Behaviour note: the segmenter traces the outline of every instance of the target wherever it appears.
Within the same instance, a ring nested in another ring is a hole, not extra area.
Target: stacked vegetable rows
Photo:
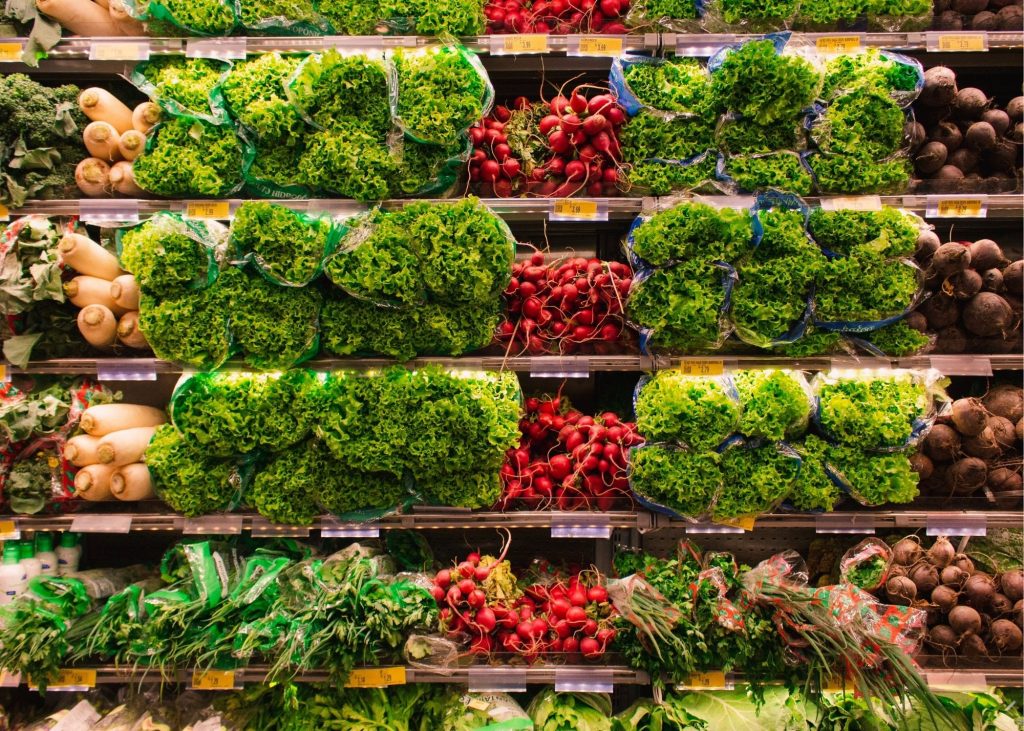
[[[913,254],[924,224],[916,216],[895,208],[875,212],[814,210],[809,216],[797,198],[768,196],[761,199],[753,212],[715,208],[699,201],[685,202],[663,211],[636,219],[626,245],[639,270],[627,302],[627,317],[641,332],[641,346],[648,350],[698,352],[745,346],[780,349],[794,355],[839,349],[844,333],[864,333],[868,340],[885,325],[900,331],[908,326],[898,321],[919,299],[921,270],[908,257]]]
[[[274,522],[308,524],[323,511],[365,519],[413,502],[476,508],[492,506],[502,492],[498,473],[506,450],[516,442],[520,392],[515,374],[449,373],[435,366],[411,372],[398,367],[377,373],[288,371],[282,374],[215,373],[184,377],[173,394],[170,410],[173,425],[159,428],[144,455],[158,495],[174,509],[191,516],[249,505]]]
[[[831,511],[847,493],[864,506],[911,502],[917,495],[917,476],[908,457],[927,425],[933,410],[933,374],[898,371],[884,377],[855,372],[816,376],[812,388],[798,371],[740,371],[725,377],[687,377],[675,371],[662,371],[638,385],[636,402],[637,428],[648,443],[631,451],[630,486],[641,503],[677,517],[731,521],[774,510],[787,501],[791,509]],[[816,434],[807,431],[813,417]]]
[[[718,190],[752,192],[772,188],[802,195],[895,192],[907,187],[911,170],[905,154],[905,109],[915,99],[922,83],[922,68],[915,60],[873,50],[824,58],[786,46],[785,37],[770,37],[719,50],[706,65],[689,58],[653,59],[628,55],[614,61],[611,82],[617,97],[632,117],[622,130],[622,160],[629,165],[628,185],[658,195],[687,191]]]
[[[240,353],[251,368],[284,369],[316,355],[321,341],[326,352],[338,355],[377,353],[407,359],[419,353],[454,355],[486,346],[492,339],[498,320],[501,292],[507,284],[516,245],[504,222],[473,198],[447,203],[415,203],[394,212],[375,210],[342,225],[325,216],[311,218],[266,202],[244,202],[229,230],[214,222],[187,221],[164,211],[132,230],[118,232],[122,264],[134,272],[141,292],[140,327],[157,356],[203,370],[218,367],[233,353]]]

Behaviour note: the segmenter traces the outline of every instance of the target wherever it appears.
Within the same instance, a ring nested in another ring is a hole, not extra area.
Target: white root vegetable
[[[124,274],[115,255],[88,237],[77,233],[66,233],[59,242],[58,247],[63,263],[82,274],[108,281],[111,281]]]
[[[127,36],[146,36],[144,24],[132,17],[127,7],[122,0],[110,0],[107,4],[108,13],[122,35]]]
[[[122,35],[115,22],[111,18],[107,9],[90,0],[36,0],[36,6],[39,11],[56,21],[66,29],[75,34],[90,36],[118,36]]]
[[[139,286],[133,274],[123,274],[113,279],[110,285],[110,294],[117,306],[124,308],[126,310],[137,310],[139,306],[140,296]]]
[[[129,196],[137,196],[145,193],[135,182],[132,163],[125,161],[121,161],[114,164],[110,172],[110,184],[114,191],[122,195]]]
[[[93,121],[88,124],[83,132],[83,141],[90,155],[105,161],[112,162],[122,159],[119,147],[120,136],[116,129],[109,123],[104,121]]]
[[[119,341],[128,347],[135,349],[144,350],[149,348],[149,344],[144,335],[139,328],[139,311],[129,311],[119,319],[117,329],[117,336]]]
[[[80,428],[88,434],[95,436],[104,436],[113,432],[131,428],[149,426],[158,426],[168,421],[165,412],[154,407],[135,404],[115,403],[91,406],[83,412],[80,422]]]
[[[111,284],[109,280],[87,275],[79,275],[64,284],[64,293],[75,306],[82,308],[92,305],[101,305],[111,310],[119,318],[126,310],[118,306],[111,294]]]
[[[128,161],[133,161],[143,152],[146,142],[146,134],[136,129],[131,129],[122,134],[119,141],[119,150],[123,158]]]
[[[99,458],[97,452],[100,440],[98,437],[82,434],[71,438],[66,442],[63,454],[64,458],[76,467],[82,467],[91,464],[95,464],[99,463]]]
[[[155,497],[149,470],[145,464],[133,463],[119,467],[111,477],[111,491],[116,499],[124,501],[136,501],[148,499]]]
[[[138,104],[131,113],[131,119],[132,127],[136,130],[143,133],[148,133],[151,128],[161,121],[162,117],[162,109],[156,104],[148,101]]]
[[[94,157],[89,157],[84,159],[77,165],[75,173],[76,184],[83,194],[89,197],[102,197],[107,195],[109,191],[109,180],[110,166],[104,161]]]
[[[94,2],[104,8],[109,10],[109,0],[94,0]]]
[[[111,486],[111,478],[116,468],[110,465],[94,464],[81,468],[75,477],[74,482],[76,493],[79,497],[91,501],[103,501],[112,499]]]
[[[108,348],[116,342],[116,335],[117,321],[112,311],[103,305],[92,304],[79,311],[77,318],[78,328],[84,338],[93,346],[101,349]]]
[[[91,120],[109,122],[120,135],[132,128],[133,111],[107,90],[97,87],[90,87],[80,94],[78,100],[81,111]]]
[[[140,461],[156,429],[155,425],[144,427],[136,427],[112,432],[100,438],[97,453],[99,463],[120,466]]]

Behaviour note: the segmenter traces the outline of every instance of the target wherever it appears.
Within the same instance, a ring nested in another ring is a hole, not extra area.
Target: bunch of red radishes
[[[470,181],[479,186],[483,194],[498,197],[509,197],[522,191],[526,178],[522,160],[514,153],[509,141],[506,126],[512,117],[513,110],[503,105],[496,105],[489,115],[468,130],[473,149],[469,164]],[[532,103],[524,97],[518,97],[513,104],[513,109],[521,113],[528,112]]]
[[[523,625],[517,626],[516,639],[506,640],[514,648],[522,641],[524,649],[531,648],[531,643],[540,643],[545,652],[570,655],[580,654],[585,660],[595,661],[602,658],[616,634],[612,621],[616,613],[600,575],[589,572],[572,574],[567,581],[560,580],[548,585],[535,584],[526,588],[520,607],[532,607],[534,617],[539,616],[548,626],[538,637],[536,625],[530,627],[529,640],[524,640],[520,630]]]
[[[499,504],[499,509],[552,507],[561,510],[597,509],[603,511],[628,508],[632,506],[627,474],[629,448],[643,442],[633,423],[621,421],[614,412],[606,412],[596,417],[589,416],[571,407],[567,399],[556,396],[526,399],[524,416],[520,420],[520,447],[507,451],[506,462],[501,469],[504,491]]]
[[[628,265],[615,261],[605,261],[595,258],[574,257],[546,265],[544,254],[537,252],[528,259],[513,265],[512,277],[503,295],[503,318],[496,333],[497,341],[509,351],[538,355],[548,353],[571,354],[585,348],[600,354],[620,353],[626,346],[630,332],[626,327],[624,319],[624,303],[632,282],[632,272]]]
[[[629,32],[621,20],[629,10],[629,0],[489,0],[484,10],[487,21],[487,34],[527,33],[538,34],[554,33],[558,34],[587,33],[624,34]]]

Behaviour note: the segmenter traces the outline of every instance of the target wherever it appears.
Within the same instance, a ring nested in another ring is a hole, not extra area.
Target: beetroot
[[[1024,389],[1010,384],[1002,384],[994,387],[983,397],[982,401],[990,413],[1003,417],[1013,422],[1019,421],[1024,415]]]
[[[1007,493],[1018,493],[1024,490],[1024,481],[1021,474],[1007,467],[998,467],[990,471],[987,482],[989,488],[994,494]]]
[[[937,331],[955,324],[959,318],[960,308],[955,299],[945,294],[941,294],[929,298],[920,306],[919,310],[927,320],[929,328]]]
[[[924,174],[931,174],[936,172],[945,164],[948,154],[947,147],[940,142],[931,141],[921,147],[918,151],[914,159],[915,165],[920,172]]]
[[[936,604],[942,612],[947,613],[951,611],[956,605],[958,595],[956,590],[946,585],[940,585],[933,590],[930,598],[932,603]]]
[[[997,267],[1002,267],[1007,264],[1007,260],[1004,255],[1002,250],[996,242],[990,239],[980,239],[971,243],[968,247],[971,254],[971,265],[974,269],[982,271]]]
[[[957,495],[965,496],[972,494],[985,485],[987,476],[987,463],[982,459],[971,457],[965,457],[952,464],[946,472],[946,482],[951,492]]]
[[[970,87],[958,91],[952,102],[953,113],[962,120],[978,120],[991,102],[981,89]],[[962,0],[966,2],[987,2],[987,0]]]
[[[1015,569],[1003,573],[1000,577],[1000,586],[1003,592],[1011,601],[1016,602],[1024,598],[1024,572],[1020,569]]]
[[[959,434],[951,427],[941,424],[935,424],[923,440],[922,447],[923,452],[933,460],[940,462],[952,461],[959,452],[961,440]]]
[[[988,424],[988,413],[981,401],[975,398],[962,398],[953,402],[951,409],[951,417],[954,425],[961,434],[967,436],[974,436],[981,433]]]
[[[1009,328],[1013,318],[1013,313],[1009,305],[1002,296],[989,292],[980,292],[968,302],[963,312],[963,321],[967,330],[976,335],[983,336],[992,336],[1006,333]]]
[[[927,640],[928,644],[937,649],[944,650],[950,650],[956,647],[958,640],[957,635],[950,626],[943,624],[937,624],[929,630]]]
[[[1002,449],[996,440],[993,430],[987,426],[979,434],[968,438],[964,439],[961,444],[963,452],[973,458],[980,460],[994,459],[1001,454]],[[982,480],[984,483],[984,477],[988,475],[983,475]]]
[[[951,103],[957,92],[956,75],[951,69],[940,66],[935,66],[927,70],[924,75],[924,85],[921,91],[918,101],[923,105],[931,107],[941,107]]]
[[[1014,446],[1016,439],[1014,424],[1009,420],[1004,417],[994,415],[988,418],[988,426],[991,430],[995,441],[1003,451],[1010,451]]]
[[[953,608],[949,614],[949,624],[956,634],[962,638],[966,635],[976,634],[982,630],[982,624],[980,615],[974,608],[963,605],[960,605]]]
[[[992,579],[988,574],[981,572],[976,572],[969,577],[964,586],[964,593],[970,606],[978,610],[983,610],[988,608],[992,599],[996,592],[996,585]]]
[[[968,300],[981,291],[983,282],[981,275],[973,269],[968,269],[963,271],[954,273],[947,278],[943,285],[943,292],[959,300]]]
[[[1021,648],[1024,637],[1019,626],[1012,621],[1007,619],[996,619],[990,628],[991,642],[1000,652],[1007,653],[1017,653]]]

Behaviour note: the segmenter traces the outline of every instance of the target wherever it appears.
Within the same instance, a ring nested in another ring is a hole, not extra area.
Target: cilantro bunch
[[[168,197],[179,197],[192,195],[213,196],[224,196],[238,189],[242,183],[242,145],[233,125],[218,125],[188,117],[173,117],[157,126],[148,142],[146,151],[134,161],[133,167],[136,183],[147,192]]]
[[[738,48],[729,50],[720,64],[712,73],[712,88],[721,108],[753,119],[760,124],[769,124],[793,118],[813,103],[821,84],[820,74],[810,62],[798,55],[778,52],[773,42],[767,39],[746,42]]]
[[[800,434],[807,428],[813,402],[806,382],[801,374],[786,370],[769,369],[765,370],[742,370],[734,374],[733,381],[742,405],[742,412],[738,430],[747,437],[761,437],[774,441]]]
[[[729,208],[717,208],[700,202],[684,202],[667,210],[656,213],[631,231],[631,244],[633,253],[652,265],[659,266],[675,261],[734,261],[746,253],[751,241],[751,218],[748,211]]]
[[[711,451],[692,451],[659,445],[650,445],[633,450],[630,455],[630,483],[632,490],[642,497],[671,509],[681,515],[692,518],[698,518],[709,513],[713,503],[723,486],[720,468],[720,455]]]
[[[676,371],[658,371],[640,390],[635,403],[637,430],[649,442],[678,442],[695,449],[714,448],[734,432],[739,425],[741,412],[740,404],[726,379],[715,377],[691,377]]]
[[[818,377],[814,389],[819,402],[818,421],[824,433],[846,446],[862,449],[889,449],[905,447],[911,437],[916,422],[927,415],[929,408],[928,389],[921,379],[908,372],[896,372],[889,374]]]
[[[175,427],[165,424],[158,428],[146,450],[144,460],[151,474],[157,495],[173,509],[191,517],[230,509],[240,493],[240,478],[234,464],[227,460],[211,459],[206,451],[192,447]]]

